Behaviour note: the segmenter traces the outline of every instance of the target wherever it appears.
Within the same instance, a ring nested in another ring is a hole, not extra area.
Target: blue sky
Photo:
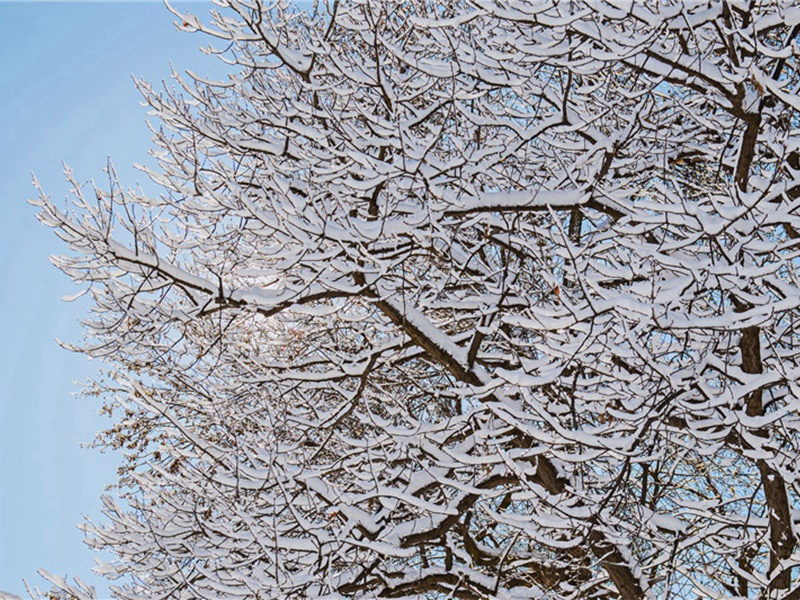
[[[22,579],[44,587],[36,572],[39,567],[61,575],[77,575],[97,587],[101,597],[109,595],[107,583],[89,572],[95,561],[76,527],[85,515],[100,519],[100,494],[115,478],[116,458],[79,447],[104,425],[95,402],[75,396],[79,381],[88,379],[96,365],[59,347],[55,340],[80,341],[81,331],[78,322],[87,309],[85,302],[63,303],[60,297],[76,293],[77,288],[48,262],[49,255],[64,251],[53,234],[34,219],[35,210],[25,202],[34,195],[30,175],[34,171],[46,191],[56,199],[66,198],[68,189],[62,174],[62,160],[72,167],[79,181],[103,180],[102,170],[110,156],[124,185],[145,184],[145,176],[131,168],[132,163],[146,163],[150,143],[145,114],[131,80],[131,74],[156,82],[168,77],[170,60],[179,70],[191,68],[204,75],[216,71],[215,61],[196,50],[209,40],[175,30],[172,15],[158,2],[0,2],[0,200],[3,211],[0,221],[0,388],[0,590],[23,595]],[[202,2],[176,3],[178,7],[204,15],[209,5]]]

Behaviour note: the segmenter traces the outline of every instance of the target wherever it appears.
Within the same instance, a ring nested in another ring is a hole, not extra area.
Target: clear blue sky
[[[34,195],[30,177],[33,171],[53,198],[65,198],[68,190],[62,175],[62,160],[71,166],[79,180],[102,179],[102,168],[111,156],[124,184],[144,183],[144,177],[129,165],[146,162],[150,144],[144,110],[130,78],[132,74],[157,82],[168,76],[170,60],[180,70],[189,67],[203,74],[219,71],[215,60],[196,50],[209,40],[175,30],[173,16],[158,2],[0,2],[0,201],[3,207],[0,222],[0,459],[0,590],[23,595],[22,577],[42,588],[45,584],[35,573],[39,567],[61,575],[75,574],[97,587],[101,598],[109,595],[106,583],[90,572],[95,560],[75,526],[87,515],[100,519],[100,494],[115,479],[116,458],[78,447],[105,424],[96,413],[99,405],[75,396],[76,383],[92,375],[96,365],[59,347],[54,338],[78,342],[81,334],[78,322],[88,306],[84,303],[65,304],[60,299],[78,289],[48,262],[48,256],[63,250],[53,234],[34,219],[35,210],[24,202]],[[205,15],[209,5],[202,2],[175,3],[182,9]]]

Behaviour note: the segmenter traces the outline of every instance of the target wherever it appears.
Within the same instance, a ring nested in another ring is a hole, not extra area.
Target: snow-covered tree
[[[264,0],[215,0],[220,10],[208,21],[174,10],[180,28],[206,33],[232,68],[225,82],[175,74],[180,93],[139,85],[161,128],[154,128],[157,198],[112,183],[91,191],[74,180],[74,206],[66,211],[42,193],[40,216],[72,249],[57,266],[88,288],[95,304],[82,351],[106,361],[109,374],[94,387],[118,420],[99,440],[128,456],[120,481],[125,503],[105,500],[105,522],[85,524],[89,544],[117,556],[102,572],[127,578],[118,598],[751,598],[800,599],[800,551],[797,542],[800,452],[800,72],[800,5],[782,0],[569,0],[335,0],[304,11]]]

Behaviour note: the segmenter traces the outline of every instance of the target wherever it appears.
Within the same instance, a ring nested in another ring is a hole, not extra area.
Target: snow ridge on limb
[[[41,215],[74,252],[56,263],[73,278],[89,285],[95,305],[84,350],[109,362],[109,376],[95,386],[119,420],[99,441],[127,453],[129,462],[121,477],[127,505],[106,500],[107,523],[86,523],[89,543],[117,554],[103,572],[131,578],[115,592],[120,598],[310,597],[615,598],[669,597],[788,598],[800,583],[800,557],[791,508],[798,501],[798,259],[797,9],[780,3],[639,2],[624,9],[604,2],[330,2],[307,14],[257,1],[223,0],[211,24],[187,17],[181,26],[219,38],[234,69],[225,83],[176,75],[182,94],[139,86],[164,126],[154,135],[161,167],[150,175],[165,189],[158,199],[121,189],[114,179],[89,203],[76,183],[74,210],[60,210],[42,193]]]

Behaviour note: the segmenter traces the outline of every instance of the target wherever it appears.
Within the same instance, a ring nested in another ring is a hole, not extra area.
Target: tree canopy
[[[508,1],[332,0],[306,11],[263,0],[214,0],[220,8],[209,21],[174,10],[179,28],[208,35],[232,71],[224,82],[176,73],[177,90],[138,83],[154,117],[155,197],[111,183],[90,189],[74,179],[73,205],[66,210],[42,192],[40,217],[71,249],[56,265],[87,288],[94,302],[81,351],[106,362],[109,373],[92,387],[118,419],[98,440],[128,457],[119,479],[124,502],[105,499],[105,522],[85,524],[88,543],[117,557],[101,570],[127,582],[114,590],[118,598],[505,598],[509,599],[800,598],[800,550],[797,543],[800,443],[800,234],[799,5],[781,0]],[[55,580],[64,594],[92,595]]]

